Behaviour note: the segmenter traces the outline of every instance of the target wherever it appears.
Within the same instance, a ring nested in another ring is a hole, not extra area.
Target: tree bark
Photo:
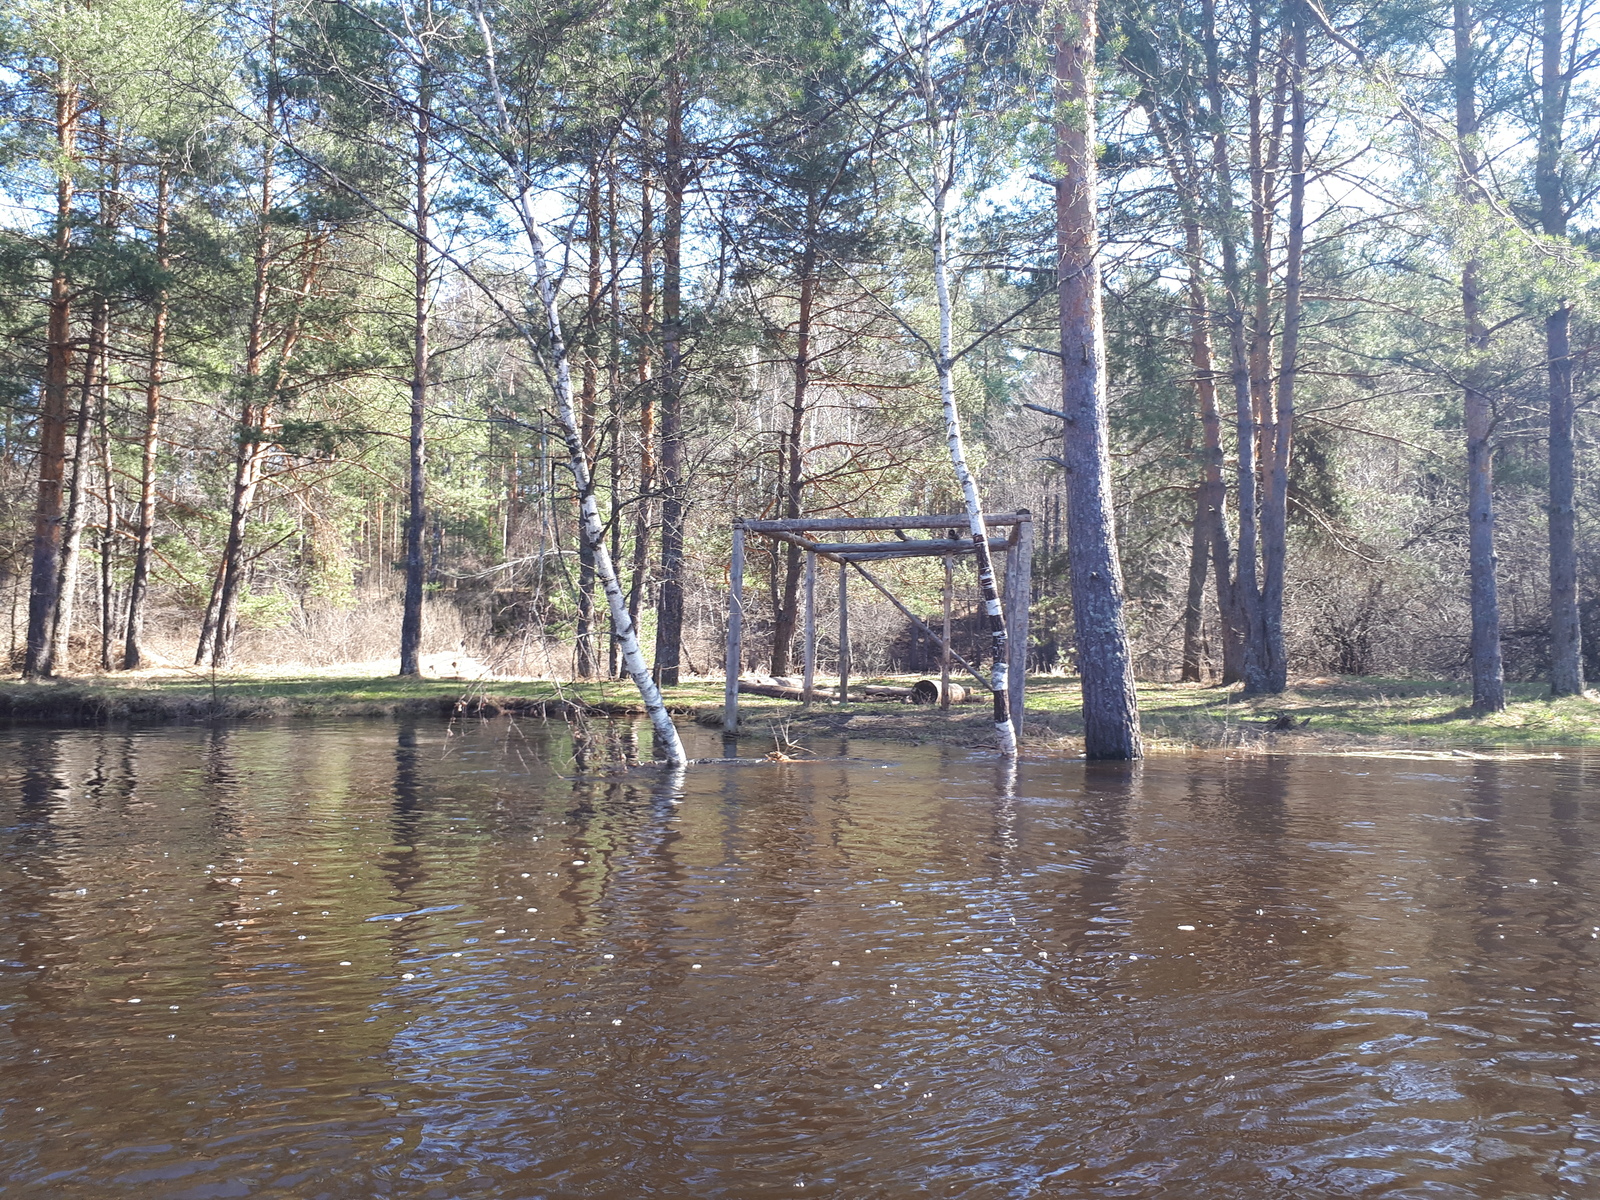
[[[431,200],[429,178],[431,147],[431,69],[425,62],[418,67],[418,104],[414,115],[413,194],[413,249],[412,278],[413,324],[408,447],[408,498],[405,577],[400,645],[400,676],[420,676],[425,590],[425,568],[423,550],[426,520],[426,418],[430,356],[430,293],[432,273],[429,254]]]
[[[56,608],[51,618],[52,661],[58,669],[70,665],[70,640],[75,613],[83,531],[88,522],[92,433],[100,374],[104,370],[109,309],[106,299],[101,295],[95,301],[84,365],[76,423],[70,485],[58,571]]]
[[[1089,759],[1134,759],[1143,755],[1132,661],[1125,632],[1123,594],[1112,502],[1096,195],[1095,75],[1096,13],[1092,0],[1074,0],[1058,33],[1055,62],[1057,160],[1064,177],[1055,183],[1062,381],[1069,566],[1085,728],[1085,754]]]
[[[143,628],[154,549],[155,487],[166,331],[168,318],[168,293],[164,284],[158,289],[152,321],[145,393],[145,419],[143,428],[136,556],[128,595],[128,614],[123,656],[123,669],[134,670],[143,666]],[[155,250],[157,265],[164,278],[170,267],[168,240],[170,213],[170,174],[164,162],[158,168],[155,226]]]
[[[277,112],[276,84],[269,74],[266,91],[264,118],[266,137],[262,153],[257,213],[258,226],[253,256],[253,283],[246,339],[243,390],[233,484],[230,497],[228,528],[213,603],[215,614],[204,626],[196,660],[198,666],[209,660],[212,666],[227,666],[231,658],[238,606],[243,588],[245,527],[254,501],[265,445],[263,438],[271,407],[262,376],[266,349],[270,276],[274,250],[271,229]],[[275,63],[276,31],[275,16],[269,37],[268,58]]]
[[[1582,695],[1584,688],[1578,586],[1575,491],[1573,363],[1569,338],[1574,304],[1566,298],[1546,316],[1545,329],[1549,400],[1548,483],[1549,563],[1551,646],[1551,688],[1553,696]],[[1568,216],[1561,161],[1569,81],[1564,71],[1563,0],[1542,0],[1540,124],[1535,183],[1544,235],[1566,239]]]
[[[1256,462],[1256,429],[1244,306],[1244,278],[1239,261],[1231,163],[1214,0],[1202,0],[1203,34],[1216,206],[1215,226],[1222,259],[1222,279],[1226,303],[1236,436],[1238,525],[1236,564],[1233,589],[1238,626],[1243,634],[1243,679],[1247,695],[1266,691],[1267,678],[1263,656],[1258,561]]]
[[[647,169],[641,181],[641,233],[637,378],[640,401],[638,502],[635,509],[632,568],[627,603],[630,624],[637,630],[649,565],[649,549],[655,481],[655,404],[652,383],[651,339],[654,332],[654,218],[650,175]]]
[[[596,420],[598,400],[598,367],[596,356],[602,287],[600,220],[600,178],[599,161],[596,157],[590,164],[586,207],[587,299],[583,327],[582,381],[579,410],[580,430],[587,460],[592,464],[597,463]],[[580,537],[576,633],[576,673],[579,679],[592,679],[598,671],[596,612],[594,600],[595,572],[594,558],[585,538]]]
[[[1290,202],[1286,252],[1281,359],[1271,440],[1268,450],[1269,481],[1262,523],[1264,578],[1262,602],[1263,655],[1267,673],[1266,690],[1275,695],[1287,688],[1287,664],[1283,620],[1287,557],[1287,528],[1289,476],[1294,429],[1299,340],[1301,323],[1306,169],[1306,122],[1304,88],[1307,54],[1305,22],[1299,3],[1291,9],[1290,131]]]
[[[784,517],[799,518],[803,511],[804,465],[804,428],[810,378],[812,329],[815,292],[816,253],[814,243],[814,221],[808,219],[807,242],[800,265],[800,286],[797,316],[793,387],[788,426],[784,439]],[[798,624],[800,583],[803,567],[801,546],[785,543],[784,577],[775,622],[771,672],[776,676],[788,675],[792,662],[792,647]]]
[[[1461,300],[1468,355],[1463,393],[1466,434],[1469,533],[1469,589],[1471,612],[1470,654],[1474,712],[1499,712],[1505,708],[1495,550],[1491,439],[1494,421],[1491,399],[1480,382],[1489,335],[1482,316],[1477,260],[1469,260],[1462,269]],[[1477,76],[1473,44],[1475,23],[1469,0],[1453,0],[1455,126],[1458,152],[1461,164],[1460,194],[1468,203],[1478,203],[1476,190],[1479,165],[1475,142],[1479,122],[1476,93]]]
[[[1151,126],[1163,151],[1184,217],[1189,313],[1189,349],[1202,435],[1201,479],[1196,498],[1196,530],[1191,549],[1199,543],[1209,555],[1219,613],[1222,654],[1221,682],[1226,685],[1243,681],[1244,636],[1233,574],[1233,557],[1227,521],[1225,463],[1216,393],[1216,378],[1211,339],[1212,314],[1205,278],[1206,265],[1202,237],[1200,168],[1188,140],[1180,142],[1157,108],[1154,97],[1147,93],[1142,99]],[[1186,637],[1200,638],[1200,615],[1197,601],[1186,608]],[[1191,560],[1191,589],[1198,575],[1202,590],[1206,567]],[[1186,650],[1186,662],[1193,656]]]
[[[112,458],[108,411],[109,397],[109,369],[101,371],[100,392],[97,404],[97,421],[99,464],[102,485],[103,519],[99,549],[100,569],[101,669],[108,672],[114,669],[113,648],[117,623],[115,569],[118,526],[114,466]]]
[[[1209,544],[1203,489],[1197,487],[1195,513],[1191,527],[1191,546],[1185,603],[1180,672],[1180,682],[1202,682],[1202,641],[1205,585],[1207,580]]]
[[[607,394],[610,437],[610,497],[608,526],[610,533],[610,554],[614,564],[622,563],[622,511],[624,503],[624,458],[622,453],[623,399],[621,384],[621,332],[620,231],[618,204],[617,162],[614,155],[608,160],[607,179],[607,195],[608,313]],[[613,627],[607,639],[607,678],[618,678],[621,669],[619,644]]]
[[[71,289],[67,266],[72,247],[71,226],[73,195],[72,163],[76,160],[79,117],[77,91],[63,66],[54,96],[57,148],[63,161],[58,177],[47,329],[47,349],[39,418],[37,487],[24,675],[29,678],[48,677],[54,670],[52,626],[59,582],[66,430],[69,421],[72,354],[71,329]]]
[[[679,683],[684,608],[683,571],[685,501],[683,496],[681,246],[686,185],[683,137],[683,80],[675,72],[669,82],[663,181],[665,204],[662,244],[663,364],[660,411],[660,485],[662,498],[661,567],[658,592],[654,674],[658,685],[671,686]]]

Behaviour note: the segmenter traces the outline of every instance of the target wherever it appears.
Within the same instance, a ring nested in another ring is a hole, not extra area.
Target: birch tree
[[[495,29],[481,4],[474,4],[473,15],[481,40],[483,83],[491,106],[480,142],[493,153],[501,169],[500,191],[512,209],[534,274],[533,284],[545,335],[541,340],[527,322],[516,320],[516,327],[537,359],[545,365],[555,399],[556,414],[567,454],[567,465],[579,497],[581,532],[593,557],[594,571],[607,600],[614,634],[621,646],[624,669],[637,687],[655,732],[658,752],[673,767],[688,762],[680,738],[641,649],[606,541],[594,485],[592,464],[587,453],[574,400],[571,367],[553,273],[547,256],[545,230],[535,214],[535,182],[513,126],[507,92],[499,74]]]
[[[890,9],[886,14],[916,112],[912,119],[920,137],[919,154],[902,162],[909,184],[926,205],[930,220],[928,243],[937,316],[936,340],[932,344],[908,324],[908,332],[930,353],[936,374],[947,449],[964,504],[992,658],[990,679],[996,742],[1002,756],[1016,755],[1016,731],[1009,708],[1007,634],[981,497],[969,461],[955,384],[956,367],[971,345],[959,352],[955,346],[950,231],[952,201],[960,198],[965,182],[967,135],[962,119],[972,115],[963,111],[969,65],[938,62],[938,54],[958,30],[987,10],[964,14],[942,29],[935,25],[935,9],[923,0],[909,22]]]

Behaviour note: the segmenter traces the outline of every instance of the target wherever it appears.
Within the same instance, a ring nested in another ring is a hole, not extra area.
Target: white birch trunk
[[[1016,736],[1009,709],[1006,620],[1000,602],[983,510],[977,487],[966,461],[961,423],[953,383],[954,358],[951,303],[947,263],[945,205],[956,171],[953,153],[946,169],[943,131],[925,40],[922,61],[934,175],[933,200],[933,271],[939,315],[937,370],[949,455],[963,494],[993,653],[991,684],[997,747],[1009,759],[1017,754]]]
[[[643,656],[613,564],[605,544],[604,531],[592,485],[591,467],[584,447],[573,400],[569,357],[561,330],[560,315],[539,226],[533,216],[529,201],[530,187],[524,170],[507,156],[516,190],[516,207],[534,265],[536,285],[549,336],[548,352],[554,367],[554,390],[570,468],[580,500],[582,534],[594,557],[594,567],[606,597],[626,670],[638,689],[654,729],[658,746],[671,766],[683,767],[688,761],[679,735]],[[492,34],[480,8],[475,14],[484,39],[491,90],[504,129],[509,129],[503,92],[495,66]]]

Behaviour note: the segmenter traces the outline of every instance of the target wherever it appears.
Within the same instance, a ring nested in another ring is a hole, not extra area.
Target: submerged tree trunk
[[[1573,303],[1566,298],[1546,316],[1545,326],[1549,403],[1549,472],[1548,497],[1551,654],[1551,688],[1553,696],[1580,695],[1584,690],[1578,587],[1575,492],[1573,363],[1570,342]],[[1542,0],[1540,126],[1535,180],[1543,233],[1552,238],[1566,239],[1568,218],[1562,166],[1562,156],[1569,81],[1564,71],[1563,0]]]
[[[143,666],[143,628],[154,549],[155,493],[159,423],[169,296],[164,286],[158,291],[152,321],[145,393],[145,418],[143,426],[137,540],[134,566],[128,594],[128,611],[122,666],[129,671]],[[158,268],[164,275],[170,268],[167,244],[170,213],[170,174],[164,163],[158,172],[155,235],[155,255]]]
[[[66,429],[70,414],[71,328],[71,289],[67,269],[70,251],[73,184],[70,164],[77,158],[78,94],[64,70],[55,92],[55,120],[57,147],[63,161],[58,178],[52,267],[48,311],[46,360],[40,406],[38,441],[38,479],[33,540],[27,642],[24,673],[29,678],[48,677],[54,670],[52,628],[59,581]]]
[[[1466,435],[1469,532],[1469,588],[1471,611],[1470,648],[1474,712],[1497,712],[1505,709],[1495,551],[1492,467],[1493,408],[1481,379],[1489,335],[1482,316],[1477,261],[1469,260],[1462,268],[1461,301],[1468,356],[1463,394]],[[1469,0],[1453,0],[1455,118],[1457,149],[1461,164],[1460,194],[1468,203],[1478,203],[1476,177],[1480,168],[1475,143],[1479,122],[1476,93],[1476,69],[1473,46],[1474,22]]]
[[[1070,28],[1059,29],[1055,60],[1056,108],[1064,114],[1056,128],[1057,160],[1064,177],[1056,183],[1056,202],[1063,411],[1066,415],[1062,457],[1065,463],[1070,578],[1085,727],[1085,754],[1090,759],[1135,759],[1143,754],[1132,660],[1125,631],[1123,591],[1112,502],[1096,198],[1095,77],[1096,17],[1093,3],[1081,0],[1069,9]]]

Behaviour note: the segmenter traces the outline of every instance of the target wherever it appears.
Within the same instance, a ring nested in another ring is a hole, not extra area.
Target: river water
[[[1600,756],[1518,761],[1158,757],[1136,767],[1025,760],[1012,776],[982,753],[856,741],[813,746],[830,761],[577,780],[567,728],[502,720],[464,726],[370,722],[0,733],[0,1195],[55,1198],[368,1197],[924,1197],[1540,1197],[1600,1197],[1600,871]],[[693,729],[691,753],[720,754],[716,736]]]

